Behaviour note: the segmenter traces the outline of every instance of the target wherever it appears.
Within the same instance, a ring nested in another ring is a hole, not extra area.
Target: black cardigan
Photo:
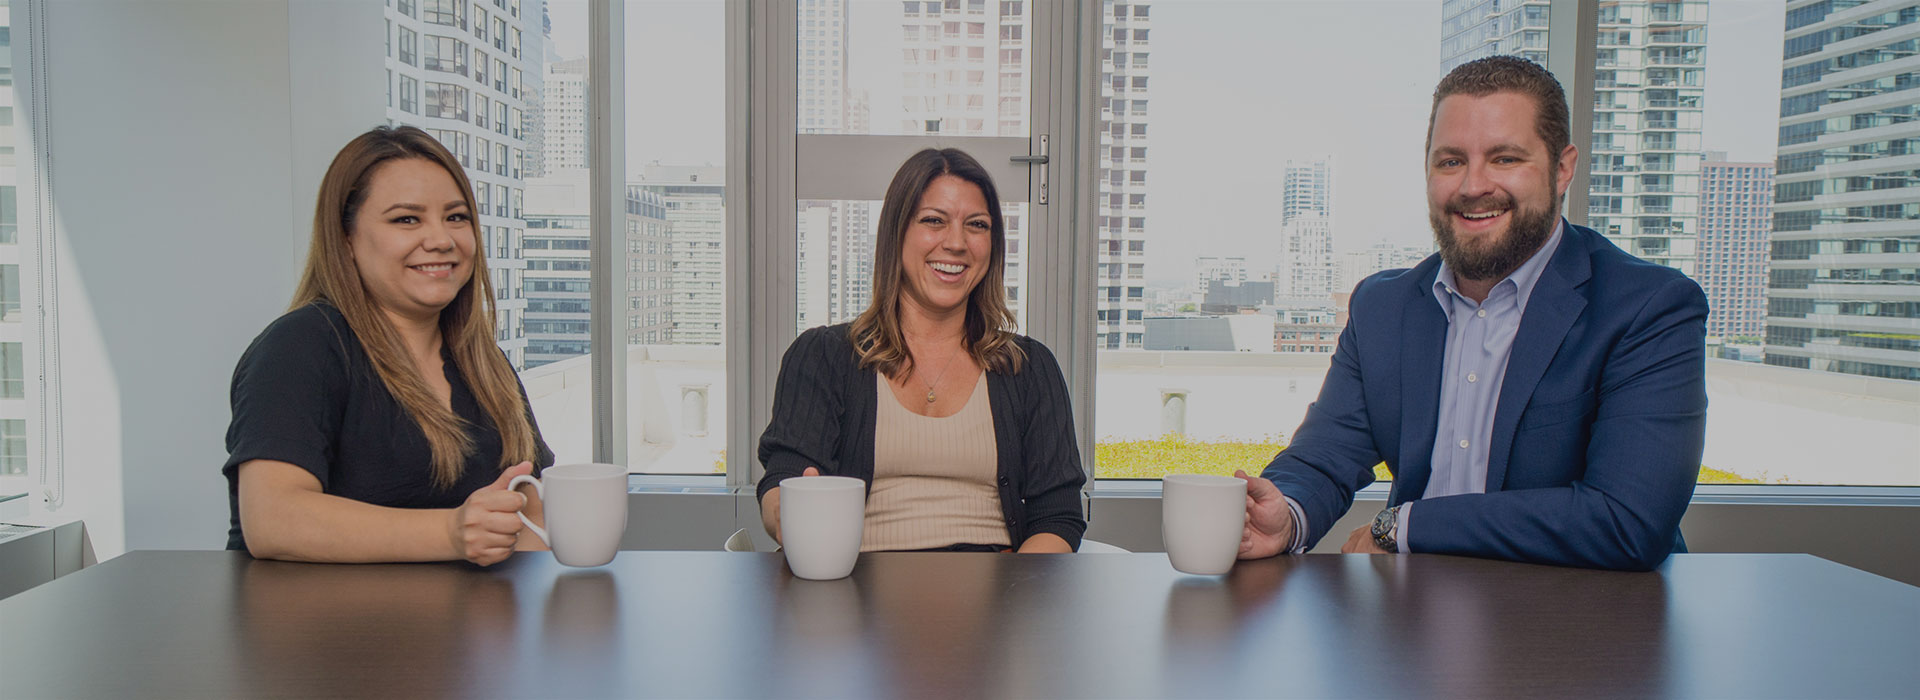
[[[878,390],[875,370],[860,368],[847,324],[809,329],[796,339],[785,354],[776,386],[771,420],[760,441],[759,458],[765,468],[756,492],[760,498],[786,478],[800,476],[807,466],[817,467],[821,474],[857,477],[871,485],[873,479]],[[1077,550],[1087,524],[1081,512],[1080,489],[1085,479],[1074,430],[1071,406],[1062,372],[1050,351],[1041,343],[1020,335],[1015,339],[1027,357],[1020,373],[986,372],[995,433],[999,496],[1014,548],[1036,533],[1054,533]]]

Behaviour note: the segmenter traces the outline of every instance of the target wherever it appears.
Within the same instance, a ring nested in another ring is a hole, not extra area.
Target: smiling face
[[[993,251],[993,223],[984,195],[979,187],[959,177],[943,175],[931,181],[918,202],[902,242],[901,261],[905,283],[902,303],[913,304],[932,315],[944,315],[964,308],[973,290],[987,274]]]
[[[1546,242],[1559,218],[1559,200],[1571,182],[1577,152],[1573,145],[1553,154],[1536,130],[1536,107],[1532,98],[1517,92],[1496,92],[1481,96],[1457,94],[1444,98],[1435,109],[1426,165],[1430,219],[1443,259],[1458,278],[1495,282],[1512,273]]]
[[[420,158],[404,158],[385,162],[374,169],[368,179],[365,198],[350,224],[348,242],[358,273],[371,299],[387,313],[409,319],[425,319],[437,316],[469,281],[473,271],[476,240],[471,211],[458,184],[446,170],[433,161]]]

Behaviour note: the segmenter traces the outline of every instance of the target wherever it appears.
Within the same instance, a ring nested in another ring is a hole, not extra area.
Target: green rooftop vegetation
[[[1231,475],[1238,469],[1257,475],[1286,445],[1284,436],[1276,434],[1255,439],[1229,439],[1201,440],[1178,434],[1169,434],[1157,438],[1126,440],[1111,438],[1098,440],[1095,450],[1097,478],[1157,479],[1171,473]],[[1763,484],[1763,479],[1703,466],[1698,479],[1700,484]],[[1376,480],[1387,481],[1392,478],[1384,464],[1374,466]]]

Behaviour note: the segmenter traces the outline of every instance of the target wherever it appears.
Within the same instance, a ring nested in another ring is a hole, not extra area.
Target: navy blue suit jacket
[[[1532,292],[1516,335],[1493,422],[1485,492],[1422,500],[1408,520],[1410,550],[1573,566],[1646,570],[1658,565],[1679,545],[1678,525],[1689,503],[1700,466],[1705,428],[1704,324],[1709,309],[1698,285],[1677,271],[1629,256],[1589,228],[1570,225]],[[1303,508],[1311,547],[1352,504],[1354,492],[1374,481],[1371,468],[1383,460],[1394,476],[1390,504],[1420,499],[1427,487],[1437,426],[1447,319],[1433,292],[1439,260],[1436,254],[1412,269],[1380,272],[1359,283],[1352,296],[1349,319],[1318,398],[1291,443],[1262,473]]]

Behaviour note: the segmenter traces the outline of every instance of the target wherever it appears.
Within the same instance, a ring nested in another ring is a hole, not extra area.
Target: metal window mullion
[[[1094,338],[1094,215],[1096,195],[1097,109],[1093,107],[1097,92],[1100,2],[1031,2],[1033,43],[1031,50],[1033,151],[1038,152],[1040,135],[1049,135],[1049,205],[1031,204],[1035,226],[1028,238],[1027,333],[1052,349],[1066,378],[1083,468],[1088,477],[1083,493],[1094,490],[1093,467],[1095,343]],[[1038,193],[1039,172],[1030,173],[1030,188]]]
[[[1072,261],[1073,324],[1072,351],[1076,365],[1068,378],[1070,394],[1080,408],[1076,428],[1088,480],[1082,491],[1090,493],[1095,489],[1095,403],[1097,359],[1096,334],[1096,283],[1098,172],[1101,56],[1103,3],[1090,1],[1061,7],[1060,49],[1062,73],[1073,75],[1078,82],[1071,86],[1062,86],[1058,92],[1074,96],[1075,111],[1062,120],[1072,135],[1072,167],[1055,169],[1056,187],[1066,186],[1074,208],[1069,211],[1072,239],[1080,244]]]
[[[28,470],[37,470],[43,504],[48,513],[61,510],[67,499],[64,453],[64,400],[60,349],[59,270],[59,221],[53,195],[47,27],[48,0],[29,0],[13,4],[13,51],[15,110],[26,118],[15,118],[15,143],[27,146],[25,156],[16,160],[18,240],[20,247],[20,267],[33,282],[21,285],[23,309],[31,309],[29,342],[23,342],[23,366],[36,368],[37,381],[26,383],[25,403],[35,409],[26,416]]]
[[[1587,224],[1588,196],[1591,179],[1590,168],[1592,134],[1598,11],[1598,0],[1553,0],[1549,8],[1549,34],[1547,67],[1562,84],[1568,101],[1570,142],[1586,156],[1576,161],[1574,175],[1565,197],[1563,213],[1570,222],[1579,225]]]
[[[624,3],[613,0],[591,0],[589,8],[588,94],[590,197],[590,317],[591,387],[593,399],[593,455],[597,462],[627,465],[627,346],[624,323],[626,275],[624,235],[626,214],[624,88]]]
[[[725,162],[729,190],[735,190],[747,171],[752,102],[749,89],[750,61],[755,54],[752,39],[754,4],[749,0],[728,0],[725,9],[726,74],[725,107],[727,124],[725,134]],[[723,270],[723,308],[724,376],[732,378],[748,365],[744,292],[746,236],[748,213],[744,196],[723,196],[724,219]],[[738,381],[725,382],[727,451],[732,458],[725,460],[726,484],[731,487],[746,485],[752,481],[743,450],[748,443],[739,437],[747,410],[748,388]]]
[[[762,470],[757,460],[757,434],[769,419],[780,359],[796,334],[798,254],[795,156],[797,139],[797,6],[791,3],[737,1],[728,8],[744,17],[734,36],[746,40],[744,51],[730,51],[730,59],[744,64],[744,70],[729,70],[729,81],[745,78],[744,86],[729,85],[729,123],[742,134],[729,144],[740,147],[740,153],[729,152],[729,163],[739,169],[728,173],[727,317],[729,372],[728,460],[729,484],[741,487],[756,482]],[[743,376],[734,362],[746,368]]]

